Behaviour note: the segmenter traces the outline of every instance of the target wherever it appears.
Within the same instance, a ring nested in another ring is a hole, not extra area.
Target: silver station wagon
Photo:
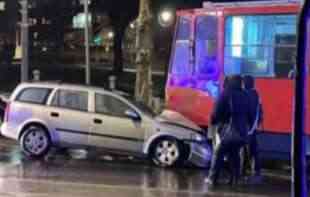
[[[129,155],[137,155],[147,157],[157,165],[163,167],[168,167],[187,162],[191,163],[200,167],[204,167],[209,164],[211,157],[211,148],[205,143],[206,139],[201,128],[200,128],[192,122],[176,112],[166,110],[158,116],[153,113],[151,109],[140,103],[132,101],[110,91],[100,88],[59,83],[37,82],[35,83],[23,83],[18,86],[12,94],[6,107],[4,121],[1,128],[2,135],[19,141],[22,151],[27,155],[31,157],[37,158],[45,156],[52,146],[64,148],[73,148],[90,147],[102,148],[109,151],[123,152]]]

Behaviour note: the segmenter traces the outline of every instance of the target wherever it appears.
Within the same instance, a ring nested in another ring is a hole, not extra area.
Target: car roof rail
[[[20,83],[20,85],[37,85],[35,84],[42,85],[49,85],[64,86],[73,86],[85,88],[94,88],[106,90],[103,86],[99,86],[91,85],[80,83],[71,83],[65,82],[61,80],[49,80],[45,81],[29,81]]]
[[[30,81],[20,82],[23,83],[63,83],[63,81],[59,80],[40,80],[42,81],[34,80],[28,80]]]
[[[60,80],[59,80],[48,80],[44,81],[30,81],[33,83],[51,83],[60,84],[64,82]]]

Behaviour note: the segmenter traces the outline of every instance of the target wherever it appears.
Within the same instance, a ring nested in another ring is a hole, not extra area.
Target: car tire
[[[20,145],[22,150],[25,155],[30,157],[33,158],[41,158],[45,156],[48,152],[50,148],[51,144],[50,136],[49,135],[47,131],[41,126],[35,125],[31,125],[24,130],[20,139]]]
[[[184,151],[185,148],[183,143],[176,139],[172,137],[164,137],[159,139],[154,142],[152,147],[151,148],[151,159],[153,163],[157,166],[166,168],[171,167],[177,166],[178,165],[182,165],[184,162],[185,155],[186,155]]]

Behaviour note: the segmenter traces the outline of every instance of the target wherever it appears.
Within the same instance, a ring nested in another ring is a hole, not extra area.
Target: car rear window
[[[28,103],[41,104],[45,104],[50,93],[52,89],[44,88],[25,88],[20,92],[16,98],[16,102],[17,101]]]

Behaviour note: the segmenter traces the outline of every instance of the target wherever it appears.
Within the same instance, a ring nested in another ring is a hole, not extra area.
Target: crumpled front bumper
[[[202,167],[204,168],[209,167],[211,162],[212,156],[212,150],[211,145],[207,142],[197,142],[193,141],[188,143],[190,146],[190,153],[188,158],[188,162],[198,167]]]

